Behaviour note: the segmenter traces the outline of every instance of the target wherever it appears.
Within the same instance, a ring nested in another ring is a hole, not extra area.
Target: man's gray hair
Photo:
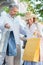
[[[17,5],[14,3],[10,4],[9,7],[11,9],[13,7],[19,8],[18,5]]]

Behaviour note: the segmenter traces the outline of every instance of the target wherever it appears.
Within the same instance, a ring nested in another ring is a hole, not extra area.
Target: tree
[[[27,11],[30,11],[36,14],[36,16],[37,14],[39,18],[40,17],[43,22],[43,0],[20,0],[20,2],[26,2],[28,4],[27,7]]]

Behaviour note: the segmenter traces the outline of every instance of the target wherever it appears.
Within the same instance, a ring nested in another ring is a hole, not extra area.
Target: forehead
[[[17,11],[19,9],[17,7],[13,7],[9,10],[13,10]]]
[[[32,19],[34,18],[29,18],[25,20],[27,20],[27,21]]]

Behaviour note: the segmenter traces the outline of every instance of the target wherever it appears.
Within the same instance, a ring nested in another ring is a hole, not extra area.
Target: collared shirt
[[[37,37],[38,36],[33,34],[36,33],[38,30],[39,32],[42,36],[42,28],[40,24],[38,22],[36,27],[36,25],[36,24],[34,23],[29,27],[30,26],[26,24],[25,28],[24,29],[25,34],[26,32],[27,38]],[[38,29],[37,27],[38,26]]]
[[[7,22],[10,26],[10,27],[9,31],[13,31],[16,43],[17,44],[21,43],[20,42],[20,37],[19,39],[20,34],[19,27],[19,18],[17,17],[12,18],[10,15],[5,12],[2,12],[1,16],[3,16],[0,18],[3,18],[3,25],[4,23],[3,27]],[[4,14],[6,15],[3,15]]]
[[[27,25],[26,30],[27,38],[29,38],[33,37],[34,31],[35,33],[36,27],[34,23],[29,27],[29,25]]]

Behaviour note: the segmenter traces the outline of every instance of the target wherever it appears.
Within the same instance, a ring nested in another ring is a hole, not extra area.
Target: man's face
[[[17,7],[13,7],[9,10],[11,11],[9,12],[11,16],[17,15],[15,14],[18,12],[18,8]]]

